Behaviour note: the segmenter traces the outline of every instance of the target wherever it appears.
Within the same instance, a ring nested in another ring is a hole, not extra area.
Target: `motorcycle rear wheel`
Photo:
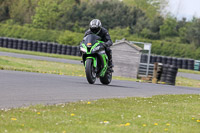
[[[93,60],[91,59],[87,59],[86,62],[86,69],[85,69],[87,81],[91,84],[94,84],[96,80],[96,74],[95,69],[93,65]]]
[[[100,81],[101,83],[106,85],[110,84],[110,83],[112,80],[112,72],[109,72],[107,71],[104,77],[100,77]]]

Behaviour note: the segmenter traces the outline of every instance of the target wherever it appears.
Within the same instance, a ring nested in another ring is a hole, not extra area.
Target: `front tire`
[[[100,81],[101,83],[106,85],[110,84],[110,83],[112,80],[112,72],[109,72],[107,71],[104,77],[100,77]]]
[[[85,69],[86,73],[87,80],[90,84],[94,84],[96,80],[96,74],[95,69],[93,65],[93,60],[91,59],[87,59],[86,62],[86,71]]]

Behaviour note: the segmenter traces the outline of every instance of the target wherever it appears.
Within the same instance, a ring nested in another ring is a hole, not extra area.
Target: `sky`
[[[168,11],[170,11],[173,15],[179,19],[180,19],[184,17],[186,17],[188,21],[189,20],[190,20],[194,17],[192,16],[199,17],[200,19],[200,0],[169,0],[169,6]]]

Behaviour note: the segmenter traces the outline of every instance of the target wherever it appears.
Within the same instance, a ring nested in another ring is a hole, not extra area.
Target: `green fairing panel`
[[[107,60],[107,55],[103,54],[101,55],[102,57],[104,62],[102,63],[104,63],[104,67],[101,72],[100,76],[103,77],[104,77],[105,74],[107,70],[107,65],[108,67],[107,63],[106,58]]]

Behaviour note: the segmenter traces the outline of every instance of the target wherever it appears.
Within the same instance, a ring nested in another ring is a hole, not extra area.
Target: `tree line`
[[[190,21],[187,21],[184,17],[182,20],[178,20],[174,17],[170,15],[163,16],[163,7],[167,6],[166,0],[125,0],[121,1],[117,0],[0,0],[0,24],[18,25],[36,29],[41,30],[46,30],[63,31],[66,35],[70,30],[70,32],[84,33],[88,27],[90,22],[93,18],[97,18],[101,20],[104,27],[112,31],[126,31],[126,33],[120,35],[115,38],[136,36],[139,38],[144,38],[152,40],[164,40],[171,43],[172,46],[174,42],[175,43],[185,44],[191,45],[196,48],[200,48],[200,18],[194,18]]]

